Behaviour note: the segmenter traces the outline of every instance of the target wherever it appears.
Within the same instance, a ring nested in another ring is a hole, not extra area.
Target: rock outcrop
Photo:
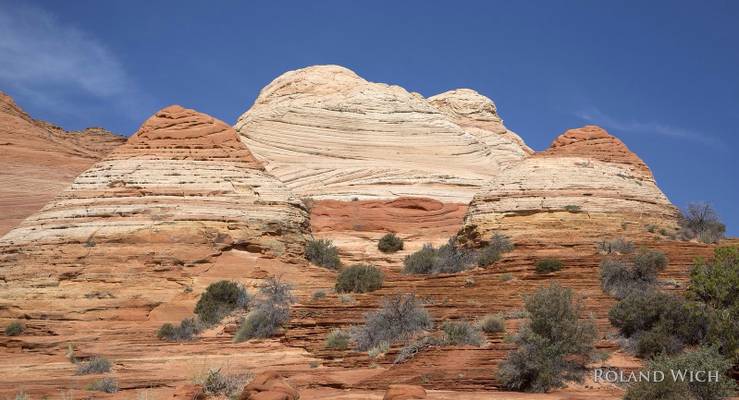
[[[68,132],[63,129],[43,121],[35,120],[19,107],[9,95],[0,92],[0,170],[0,236],[2,236],[28,216],[37,211],[72,182],[75,177],[125,141],[123,137],[115,135],[101,128],[89,128],[80,132]]]
[[[252,107],[240,117],[235,126],[248,146],[273,174],[301,197],[342,200],[357,198],[365,200],[385,200],[400,197],[426,197],[446,202],[467,203],[478,189],[493,177],[504,166],[515,160],[526,157],[529,150],[516,135],[505,129],[491,101],[471,91],[461,91],[446,93],[427,100],[398,86],[368,82],[348,69],[337,66],[314,66],[282,74],[263,89]]]
[[[548,149],[531,157],[500,173],[472,201],[465,219],[465,229],[480,235],[483,239],[493,231],[501,231],[516,236],[525,236],[539,240],[564,242],[573,237],[592,239],[611,234],[643,234],[650,225],[674,233],[678,211],[656,185],[653,175],[646,165],[619,140],[595,125],[567,131],[556,139]]]

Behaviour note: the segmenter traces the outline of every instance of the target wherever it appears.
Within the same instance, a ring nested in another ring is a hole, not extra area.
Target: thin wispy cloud
[[[65,23],[43,9],[18,3],[3,3],[0,9],[0,86],[10,88],[43,109],[53,107],[55,112],[70,114],[81,113],[75,106],[101,100],[126,112],[132,107],[131,97],[137,91],[134,83],[128,75],[119,59],[99,40],[74,26]]]
[[[701,132],[685,129],[656,122],[646,122],[631,120],[626,120],[615,118],[602,112],[596,108],[590,108],[574,113],[577,117],[587,122],[600,125],[617,132],[636,132],[650,134],[654,134],[679,139],[697,142],[714,147],[718,147],[722,145],[719,139]]]

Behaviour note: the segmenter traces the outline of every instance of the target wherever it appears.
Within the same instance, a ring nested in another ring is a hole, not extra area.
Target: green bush
[[[448,242],[437,249],[433,245],[429,244],[424,245],[420,250],[405,257],[403,273],[418,274],[457,273],[470,268],[477,262],[477,252],[462,247],[457,244],[456,237],[451,237]]]
[[[581,207],[577,205],[567,205],[563,208],[567,211],[572,213],[576,213],[581,211]]]
[[[373,291],[379,289],[382,285],[384,276],[381,270],[373,266],[364,264],[357,264],[342,270],[337,277],[337,281],[335,285],[335,290],[339,293],[353,292],[358,293],[364,293]]]
[[[278,329],[289,321],[290,317],[290,306],[295,300],[292,294],[292,287],[276,278],[270,276],[260,288],[260,296],[257,298],[254,309],[250,312],[242,322],[234,338],[234,342],[240,342],[254,338],[264,338],[272,336],[276,333]]]
[[[111,377],[107,377],[95,381],[87,385],[86,389],[90,391],[96,391],[108,393],[115,393],[119,391],[117,380]]]
[[[491,239],[484,247],[480,249],[477,255],[477,265],[483,267],[495,263],[501,258],[502,254],[513,250],[513,246],[509,238],[501,234],[495,233],[491,238]]]
[[[365,315],[365,324],[355,328],[352,333],[352,337],[356,344],[356,348],[361,351],[366,351],[384,342],[391,344],[398,341],[407,339],[417,332],[432,327],[432,322],[430,316],[417,298],[412,294],[400,296],[393,296],[384,300],[382,308]]]
[[[324,299],[327,296],[325,291],[323,290],[318,290],[312,293],[312,300],[316,301]]]
[[[202,329],[201,324],[193,318],[186,318],[181,321],[179,325],[174,325],[170,323],[166,323],[161,326],[157,334],[157,337],[162,340],[177,342],[188,341],[192,340]]]
[[[481,318],[478,323],[480,327],[484,332],[489,333],[494,333],[503,332],[505,329],[505,319],[502,315],[498,314],[489,314]]]
[[[347,349],[350,341],[351,337],[350,333],[341,329],[334,329],[329,332],[326,338],[326,347],[331,349],[342,350]]]
[[[643,249],[636,253],[633,259],[635,278],[647,282],[655,282],[658,274],[666,268],[668,261],[664,253],[653,250]]]
[[[77,365],[77,374],[79,375],[94,374],[105,373],[110,371],[112,364],[108,359],[102,357],[96,356],[87,361],[82,362]]]
[[[724,237],[725,231],[725,225],[721,222],[719,217],[713,207],[705,203],[691,203],[681,215],[679,222],[680,228],[680,237],[685,240],[697,239],[702,242],[707,243],[717,243]]]
[[[633,292],[644,292],[653,289],[657,281],[658,273],[664,270],[667,265],[668,261],[664,254],[653,250],[643,249],[629,258],[607,258],[602,261],[600,265],[600,270],[601,286],[605,292],[617,298],[621,299]]]
[[[531,319],[520,328],[512,341],[517,345],[517,349],[510,352],[498,369],[498,379],[505,388],[520,391],[543,392],[563,386],[565,381],[573,380],[580,381],[585,371],[585,366],[594,358],[594,341],[596,337],[595,324],[591,321],[581,320],[581,303],[575,299],[572,290],[554,284],[539,290],[525,299],[525,307]]]
[[[385,253],[393,253],[403,249],[404,243],[402,239],[393,233],[389,233],[380,238],[378,245],[378,249]]]
[[[331,240],[321,239],[309,239],[307,242],[305,251],[306,257],[311,263],[330,269],[339,269],[341,265],[338,248],[334,246]]]
[[[648,331],[658,323],[666,308],[670,308],[679,300],[675,297],[656,291],[650,291],[648,292],[633,292],[615,305],[609,312],[609,320],[613,326],[617,327],[622,335],[629,337],[640,331]]]
[[[563,268],[563,264],[561,260],[550,258],[545,259],[541,259],[536,262],[536,272],[542,274],[549,273],[561,270]]]
[[[442,325],[442,330],[444,333],[444,344],[449,345],[466,345],[481,346],[484,340],[480,328],[472,323],[465,321],[445,321]]]
[[[6,336],[17,336],[21,334],[25,329],[25,326],[19,321],[13,321],[15,322],[11,322],[8,326],[7,325],[4,331]]]
[[[244,309],[248,306],[249,300],[248,294],[242,285],[232,281],[222,280],[217,282],[210,284],[202,295],[197,303],[194,311],[202,322],[208,325],[219,323],[223,318],[232,312],[237,309]]]
[[[633,400],[683,399],[690,400],[718,400],[733,395],[736,386],[733,379],[723,373],[731,367],[731,363],[721,356],[715,348],[702,347],[694,351],[672,356],[658,356],[650,362],[644,370],[648,371],[649,376],[653,376],[655,371],[660,371],[664,376],[664,380],[651,382],[644,380],[631,384],[627,389],[624,400]],[[680,378],[674,379],[672,374],[676,371],[719,371],[719,378],[717,382],[703,379],[707,382],[701,382],[697,379]]]

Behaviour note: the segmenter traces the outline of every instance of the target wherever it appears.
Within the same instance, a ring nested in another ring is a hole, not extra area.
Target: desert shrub
[[[341,304],[349,304],[354,302],[355,300],[353,296],[349,294],[343,293],[345,294],[339,294],[338,298]]]
[[[351,337],[350,333],[344,330],[340,329],[334,329],[329,332],[326,338],[325,346],[328,348],[340,350],[347,350]]]
[[[365,324],[354,329],[352,335],[358,350],[365,351],[383,342],[391,344],[398,341],[407,339],[417,332],[432,327],[432,322],[430,316],[417,298],[412,294],[395,296],[385,299],[381,308],[365,315]]]
[[[647,249],[643,249],[638,252],[629,258],[607,258],[602,261],[600,265],[600,270],[601,286],[605,292],[617,298],[621,299],[633,292],[644,292],[652,289],[656,285],[658,273],[664,270],[668,262],[666,257],[663,253],[656,251]]]
[[[500,253],[504,253],[512,251],[514,249],[514,245],[513,245],[508,237],[504,235],[498,233],[494,233],[488,243],[485,247],[492,248],[496,250]]]
[[[246,291],[242,285],[232,281],[222,280],[217,282],[210,284],[202,295],[197,303],[194,311],[202,322],[206,324],[217,324],[226,316],[237,309],[245,309],[248,305],[249,301],[249,297]]]
[[[610,295],[620,299],[624,297],[633,290],[643,291],[647,288],[641,287],[635,287],[633,269],[623,261],[617,259],[605,258],[600,265],[600,272],[601,286],[604,291]]]
[[[200,380],[198,382],[202,387],[205,394],[209,396],[216,396],[221,395],[233,398],[239,394],[251,376],[251,374],[244,374],[240,375],[234,374],[226,374],[220,371],[222,369],[210,369],[206,375]]]
[[[731,363],[724,359],[716,349],[708,347],[701,347],[694,351],[680,354],[675,356],[659,356],[649,362],[645,370],[649,372],[649,376],[653,376],[655,371],[660,371],[664,376],[663,380],[649,382],[645,380],[631,384],[627,389],[624,400],[633,400],[678,399],[718,400],[730,396],[734,393],[735,385],[734,381],[723,373],[731,367]],[[684,373],[688,371],[718,371],[719,375],[718,382],[701,378],[706,382],[700,382],[696,379],[688,379],[687,373],[682,380],[677,373]]]
[[[442,330],[444,333],[444,344],[449,345],[466,345],[481,346],[483,342],[481,330],[478,326],[467,321],[445,321],[442,325]]]
[[[541,259],[536,262],[536,272],[542,274],[549,273],[561,270],[563,268],[563,264],[561,260],[550,258],[545,259]]]
[[[490,333],[494,333],[503,332],[505,329],[505,319],[502,315],[498,314],[488,314],[481,318],[478,323],[483,332]]]
[[[581,211],[581,207],[577,205],[565,205],[564,208],[567,211],[572,213],[576,213],[580,211]]]
[[[403,249],[404,243],[402,239],[393,233],[388,233],[380,238],[378,245],[379,250],[385,253],[393,253]]]
[[[432,346],[439,344],[437,339],[431,336],[423,336],[402,347],[398,353],[394,361],[395,364],[398,364],[406,362],[414,358],[417,354],[426,349]]]
[[[337,281],[335,285],[335,290],[340,293],[350,292],[361,293],[371,292],[380,288],[383,282],[384,276],[381,270],[374,266],[363,264],[356,264],[341,271],[337,277]]]
[[[326,298],[326,292],[323,290],[318,290],[312,293],[312,300],[317,301]]]
[[[107,377],[95,381],[87,385],[86,389],[90,391],[96,391],[108,393],[115,393],[119,391],[117,380],[111,377]]]
[[[5,328],[4,332],[6,336],[17,336],[21,334],[25,329],[25,326],[19,321],[13,321]]]
[[[597,246],[599,253],[608,255],[609,254],[617,253],[620,254],[628,254],[634,252],[635,247],[633,242],[627,240],[623,238],[617,238],[610,240],[603,240],[598,242]]]
[[[83,362],[77,364],[77,374],[79,375],[94,374],[105,373],[110,371],[112,365],[110,361],[104,357],[94,356],[90,360]]]
[[[705,304],[709,322],[706,343],[717,346],[721,353],[739,362],[739,246],[719,247],[714,250],[714,257],[711,261],[698,260],[691,272],[690,282],[687,295],[691,299]]]
[[[369,358],[374,359],[375,359],[389,351],[390,344],[386,341],[380,341],[378,344],[368,349],[367,353]]]
[[[509,238],[501,234],[494,233],[487,245],[480,249],[477,255],[477,262],[478,266],[486,266],[495,263],[500,259],[502,254],[513,250],[513,246]]]
[[[657,291],[644,292],[646,293],[634,292],[630,294],[615,305],[609,312],[609,320],[613,326],[617,327],[622,335],[629,337],[640,331],[645,331],[649,330],[657,324],[665,310],[678,301],[677,298]]]
[[[292,288],[289,284],[285,283],[274,277],[269,277],[259,289],[259,297],[256,299],[254,307],[242,322],[234,338],[234,342],[241,342],[253,338],[264,338],[269,337],[275,334],[279,328],[289,321],[290,317],[290,306],[294,301],[292,294]]]
[[[201,325],[195,318],[186,318],[181,321],[179,325],[174,325],[170,323],[166,323],[162,325],[157,333],[157,337],[160,339],[174,342],[189,341],[193,339],[202,329]]]
[[[593,321],[584,321],[580,319],[582,307],[580,301],[575,299],[572,290],[554,284],[539,290],[525,299],[526,309],[531,319],[521,327],[513,339],[518,348],[510,352],[498,371],[498,378],[505,388],[521,391],[544,392],[561,386],[568,380],[581,380],[586,365],[594,356],[594,342],[596,335],[595,327]]]
[[[724,236],[725,230],[725,226],[712,206],[706,203],[691,203],[681,215],[679,222],[680,228],[680,236],[685,240],[697,239],[702,242],[707,243],[718,243]]]
[[[511,273],[504,273],[499,276],[499,279],[504,282],[505,282],[509,281],[513,279],[513,274]]]
[[[465,270],[474,265],[477,260],[477,252],[457,245],[456,241],[456,237],[451,237],[448,242],[437,249],[433,245],[429,244],[424,245],[420,250],[405,257],[403,273],[418,274],[457,273]]]
[[[680,352],[684,347],[684,345],[677,336],[666,330],[663,325],[658,325],[654,328],[645,332],[641,332],[637,335],[637,339],[635,348],[635,352],[638,357],[645,358],[649,358],[661,354],[674,354]]]
[[[307,242],[305,251],[306,257],[309,261],[317,265],[331,269],[340,269],[341,263],[339,256],[338,248],[334,246],[331,240],[321,239],[309,239]]]
[[[654,250],[642,249],[634,255],[633,259],[635,278],[645,282],[655,282],[659,272],[663,271],[667,265],[668,261],[664,253]]]

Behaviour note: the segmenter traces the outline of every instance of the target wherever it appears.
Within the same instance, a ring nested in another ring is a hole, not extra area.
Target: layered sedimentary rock
[[[397,86],[368,82],[348,69],[337,66],[315,66],[285,73],[263,89],[251,109],[241,116],[235,126],[249,147],[274,175],[302,197],[344,200],[355,198],[366,200],[391,199],[402,197],[426,197],[446,202],[467,203],[481,186],[492,178],[504,166],[527,155],[528,149],[516,135],[506,130],[489,99],[464,91],[442,94],[431,101]],[[469,112],[474,107],[481,108],[476,112]]]
[[[653,175],[646,165],[619,140],[595,125],[567,131],[556,139],[548,149],[531,157],[500,173],[472,201],[465,219],[465,229],[486,236],[492,231],[504,231],[516,236],[526,236],[546,241],[566,241],[570,238],[591,238],[609,234],[642,233],[648,229],[674,232],[678,211],[656,185]]]
[[[78,132],[69,132],[46,122],[33,119],[16,104],[10,96],[0,92],[0,182],[0,237],[25,218],[38,210],[71,183],[76,176],[124,142],[125,138],[113,134],[101,128],[91,128]]]

